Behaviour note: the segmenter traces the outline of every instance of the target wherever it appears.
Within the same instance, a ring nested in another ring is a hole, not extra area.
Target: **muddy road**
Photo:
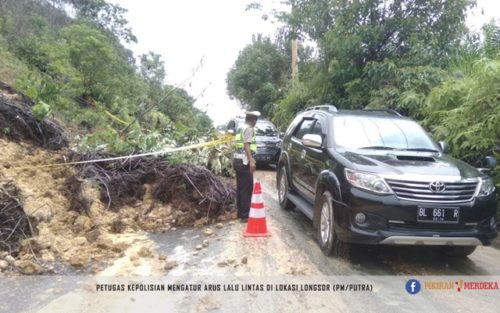
[[[270,168],[257,171],[256,176],[262,183],[268,228],[273,236],[266,238],[244,238],[242,234],[247,225],[234,221],[198,228],[177,228],[164,233],[137,233],[126,239],[132,244],[124,255],[93,276],[88,270],[69,271],[52,276],[7,278],[3,282],[8,288],[0,289],[0,297],[5,300],[0,305],[0,312],[233,312],[377,312],[381,311],[392,312],[438,311],[467,312],[480,305],[482,312],[496,312],[500,302],[493,294],[498,294],[498,290],[483,290],[458,293],[452,290],[434,292],[427,290],[416,296],[407,294],[404,287],[408,279],[413,277],[455,281],[459,279],[500,281],[500,251],[495,248],[497,242],[491,247],[479,247],[470,257],[462,259],[444,258],[433,249],[417,247],[377,247],[355,246],[349,259],[325,257],[316,243],[312,223],[298,211],[287,212],[280,209],[277,200],[274,169]],[[265,292],[248,286],[323,283],[368,284],[374,288],[370,293],[309,292],[300,290]],[[97,286],[113,286],[132,283],[149,284],[189,284],[218,285],[223,290],[207,291],[148,292],[132,291],[99,291]],[[145,247],[153,255],[140,258],[135,255]],[[172,262],[165,268],[165,258]],[[242,286],[250,287],[242,292]],[[240,286],[240,290],[234,290],[235,286]]]

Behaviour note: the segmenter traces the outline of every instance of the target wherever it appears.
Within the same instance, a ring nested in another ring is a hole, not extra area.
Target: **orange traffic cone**
[[[244,237],[260,237],[271,236],[267,229],[264,204],[262,198],[261,184],[257,180],[254,185],[253,193],[251,203],[247,227],[244,233]]]

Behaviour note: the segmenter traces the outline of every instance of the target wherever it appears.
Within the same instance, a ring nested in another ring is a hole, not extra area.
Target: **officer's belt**
[[[244,159],[246,158],[246,154],[236,153],[233,155],[233,158],[240,159]]]

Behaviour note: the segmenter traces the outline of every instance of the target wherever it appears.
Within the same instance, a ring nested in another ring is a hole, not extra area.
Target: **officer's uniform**
[[[235,151],[233,160],[233,164],[236,174],[237,189],[236,202],[238,213],[238,218],[243,220],[248,219],[253,189],[253,175],[250,171],[250,160],[248,160],[244,150],[244,143],[250,143],[250,149],[253,155],[256,153],[257,149],[255,132],[253,127],[245,123],[245,127],[236,135],[235,142]],[[251,114],[257,117],[261,114],[257,112],[247,112],[247,114]]]

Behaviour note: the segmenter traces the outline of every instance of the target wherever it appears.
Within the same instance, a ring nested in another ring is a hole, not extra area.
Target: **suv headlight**
[[[357,187],[377,193],[382,194],[388,194],[392,193],[389,187],[383,179],[379,176],[375,174],[371,174],[360,172],[353,171],[345,168],[345,173],[347,181],[352,185]]]
[[[495,186],[492,179],[490,178],[481,178],[480,182],[480,186],[479,190],[478,197],[482,197],[487,196],[493,193],[495,189]]]

